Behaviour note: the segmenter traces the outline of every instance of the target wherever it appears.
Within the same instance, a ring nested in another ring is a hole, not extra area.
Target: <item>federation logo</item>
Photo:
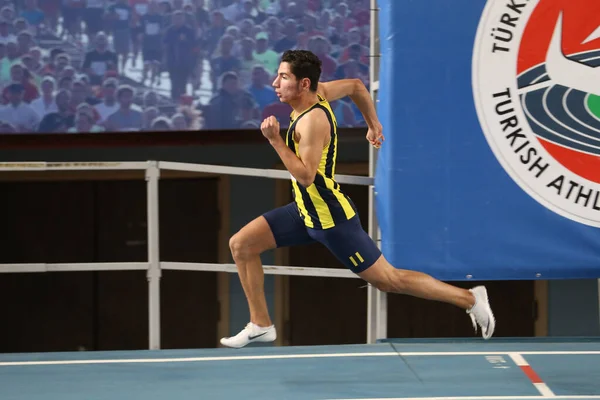
[[[482,129],[494,154],[507,173],[529,195],[550,210],[562,216],[587,225],[600,227],[600,1],[578,0],[489,0],[482,15],[473,52],[473,88],[475,104]]]

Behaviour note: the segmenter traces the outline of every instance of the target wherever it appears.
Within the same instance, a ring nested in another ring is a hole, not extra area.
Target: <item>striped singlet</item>
[[[292,191],[295,203],[307,227],[317,229],[329,229],[344,221],[351,219],[356,213],[351,201],[341,190],[339,185],[334,179],[337,154],[337,123],[333,112],[328,102],[322,96],[318,95],[319,101],[292,120],[287,131],[286,140],[287,146],[300,158],[298,144],[295,140],[295,127],[299,120],[310,111],[317,108],[323,109],[330,123],[330,139],[328,144],[324,147],[314,181],[309,187],[303,187],[292,176]]]

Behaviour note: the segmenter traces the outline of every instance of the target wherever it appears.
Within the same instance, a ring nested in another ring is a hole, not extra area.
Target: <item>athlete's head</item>
[[[321,60],[312,52],[305,50],[288,50],[283,54],[276,79],[273,84],[281,101],[287,103],[297,98],[310,92],[316,93],[321,72]]]

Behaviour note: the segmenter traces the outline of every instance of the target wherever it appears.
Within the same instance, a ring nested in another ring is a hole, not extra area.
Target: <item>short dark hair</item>
[[[307,78],[311,81],[310,90],[311,91],[316,93],[321,73],[321,68],[322,62],[315,54],[310,51],[304,50],[287,50],[282,57],[281,62],[286,62],[290,64],[291,72],[295,75],[298,80]]]

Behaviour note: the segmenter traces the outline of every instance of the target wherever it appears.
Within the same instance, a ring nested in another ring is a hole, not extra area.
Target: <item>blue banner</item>
[[[600,277],[600,82],[600,46],[600,5],[583,0],[473,0],[468,2],[380,0],[381,69],[378,110],[387,138],[379,153],[376,179],[377,209],[382,235],[382,251],[395,267],[419,270],[444,280],[568,279]]]

